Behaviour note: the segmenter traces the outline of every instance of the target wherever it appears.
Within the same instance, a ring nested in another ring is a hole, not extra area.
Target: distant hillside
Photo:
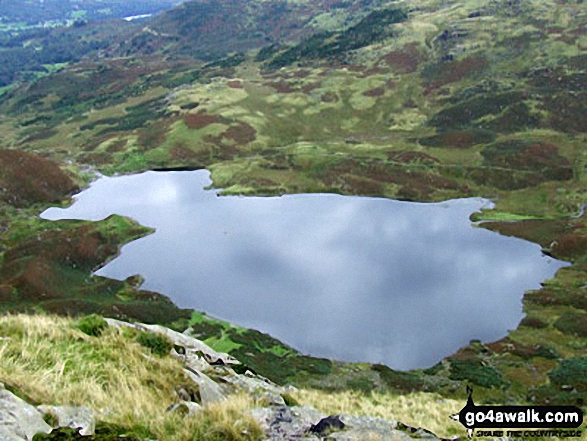
[[[129,42],[121,48],[122,54],[151,53],[161,49],[166,54],[180,54],[208,60],[220,57],[232,52],[239,52],[272,44],[299,40],[314,33],[347,27],[369,13],[371,9],[379,7],[387,2],[383,0],[326,0],[315,1],[301,0],[295,1],[277,0],[273,1],[196,0],[187,2],[155,19]]]
[[[131,16],[156,13],[170,8],[180,3],[182,0],[137,0],[133,1],[117,0],[3,0],[0,4],[0,24],[11,24],[32,25],[46,22],[83,19],[92,20],[110,18],[121,18]]]
[[[357,23],[374,9],[388,3],[384,0],[326,0],[316,1],[300,0],[293,2],[285,0],[265,1],[257,0],[244,2],[233,0],[195,0],[187,2],[153,17],[137,22],[119,21],[112,18],[157,12],[179,4],[181,0],[148,0],[130,4],[117,0],[102,2],[95,0],[84,0],[80,2],[48,0],[41,6],[31,0],[21,4],[15,0],[9,0],[0,4],[0,88],[15,82],[29,81],[52,70],[63,67],[63,63],[74,63],[91,56],[124,57],[138,58],[153,55],[172,61],[183,58],[213,61],[231,54],[268,46],[295,43],[315,34],[345,29]],[[56,21],[46,28],[37,24]]]
[[[123,39],[135,34],[136,25],[123,20],[105,20],[88,22],[80,21],[69,27],[41,28],[33,28],[18,32],[14,35],[9,32],[0,35],[0,88],[15,82],[30,81],[42,75],[61,68],[66,64],[78,62],[83,58],[92,54],[96,55]]]

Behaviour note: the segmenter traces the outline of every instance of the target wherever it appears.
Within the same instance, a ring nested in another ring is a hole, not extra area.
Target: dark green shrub
[[[45,422],[46,423],[53,428],[54,428],[58,427],[59,423],[58,419],[53,413],[47,412],[43,417],[43,419]]]
[[[234,371],[234,372],[238,374],[243,375],[248,371],[255,373],[251,368],[244,364],[239,364],[237,365],[231,365],[231,367]]]
[[[558,387],[566,386],[570,386],[580,391],[587,391],[587,357],[582,357],[580,358],[575,358],[563,360],[548,376],[552,384]]]
[[[529,390],[527,396],[533,404],[542,405],[577,405],[582,407],[587,400],[587,391],[577,392],[579,391],[573,389],[569,390],[564,390],[551,384],[543,385]]]
[[[347,380],[346,387],[355,391],[360,391],[366,393],[371,392],[374,388],[374,381],[368,377],[358,377]]]
[[[544,328],[548,326],[548,324],[538,317],[528,316],[527,316],[521,321],[520,326],[530,327],[533,328],[540,329]]]
[[[443,364],[440,362],[433,366],[424,370],[423,373],[427,375],[435,375],[443,370]]]
[[[169,338],[161,334],[146,331],[142,332],[137,336],[136,341],[143,346],[151,350],[155,355],[161,356],[168,355],[173,347],[173,344]]]
[[[110,423],[98,422],[96,425],[94,440],[100,440],[123,439],[127,441],[136,441],[143,440],[147,438],[154,438],[154,436],[145,426],[139,425],[135,425],[131,427],[126,427]]]
[[[57,441],[55,440],[64,441],[69,441],[80,440],[84,438],[79,434],[79,429],[65,428],[59,428],[53,430],[50,434],[38,433],[33,437],[33,441]]]
[[[320,358],[302,355],[298,355],[288,359],[288,363],[291,363],[294,370],[299,371],[305,371],[312,375],[325,375],[329,374],[332,370],[332,363],[330,359]]]
[[[88,335],[97,337],[101,335],[104,330],[108,328],[108,324],[103,317],[95,314],[90,315],[79,319],[75,324],[76,327],[83,332]]]
[[[396,371],[382,364],[374,364],[371,369],[379,374],[382,381],[390,387],[402,392],[421,391],[427,389],[427,384],[423,377],[417,374],[406,372]]]
[[[580,337],[587,337],[587,313],[582,313],[567,312],[560,316],[554,324],[555,328],[566,334],[572,335]]]
[[[195,335],[204,340],[213,337],[220,339],[222,338],[223,329],[222,325],[203,321],[203,322],[198,323],[191,326],[192,330],[194,331]]]
[[[481,361],[474,358],[468,359],[454,359],[450,361],[450,379],[460,381],[464,380],[480,386],[488,388],[501,387],[505,385],[502,374],[493,367],[483,365]]]
[[[548,345],[539,345],[536,349],[533,355],[534,357],[538,357],[538,356],[549,359],[558,359],[560,356],[556,350],[556,349]]]

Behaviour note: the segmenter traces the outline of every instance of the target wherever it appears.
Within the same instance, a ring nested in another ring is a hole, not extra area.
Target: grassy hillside
[[[138,25],[121,20],[92,22],[78,21],[70,26],[45,27],[16,31],[10,31],[2,32],[0,27],[0,89],[0,97],[4,93],[17,87],[19,83],[30,81],[64,68],[69,64],[77,62],[84,58],[95,57],[111,45],[135,33]]]
[[[137,342],[135,334],[108,327],[100,336],[89,336],[81,330],[80,322],[51,316],[31,316],[19,315],[0,317],[0,377],[9,389],[32,403],[50,403],[54,405],[83,405],[98,412],[98,431],[105,436],[119,434],[137,438],[152,437],[163,440],[227,440],[240,441],[260,439],[260,427],[246,411],[264,405],[263,401],[246,395],[234,395],[221,403],[207,405],[193,417],[166,411],[167,407],[177,401],[176,389],[190,384],[179,361],[169,355],[158,356]],[[443,399],[435,394],[417,393],[404,396],[375,394],[344,393],[333,396],[317,390],[304,389],[293,392],[291,400],[300,404],[310,404],[327,413],[333,414],[368,415],[402,422],[413,427],[425,427],[439,435],[450,436],[460,433],[459,425],[447,417],[462,407],[461,401]]]
[[[236,396],[221,405],[209,405],[195,417],[189,418],[166,411],[167,407],[177,401],[175,390],[183,384],[189,384],[180,362],[170,356],[156,356],[147,348],[136,342],[131,334],[108,328],[101,336],[90,336],[80,330],[79,325],[71,320],[47,316],[19,316],[0,317],[0,379],[18,395],[32,403],[49,403],[55,405],[85,406],[97,412],[99,421],[98,429],[104,436],[123,435],[138,439],[150,437],[163,440],[228,440],[241,441],[259,439],[260,427],[245,411],[256,406],[248,396]]]
[[[317,32],[325,31],[347,26],[368,13],[371,8],[379,7],[385,3],[383,0],[367,1],[354,0],[350,1],[339,0],[313,1],[301,0],[291,1],[283,0],[242,2],[233,0],[198,0],[188,2],[157,18],[131,40],[121,48],[124,53],[151,53],[158,51],[166,55],[186,55],[210,61],[234,52],[241,52],[271,44],[280,44],[287,41],[294,41]]]
[[[118,245],[148,232],[120,218],[91,224],[72,222],[49,223],[33,217],[49,204],[47,199],[18,204],[19,195],[2,198],[2,305],[8,310],[43,310],[58,313],[89,312],[187,326],[211,344],[239,355],[252,368],[279,381],[329,390],[387,392],[435,391],[446,397],[463,398],[465,384],[473,384],[481,400],[489,402],[584,403],[587,396],[584,380],[587,339],[587,229],[585,225],[587,146],[587,38],[587,11],[580,1],[525,0],[437,1],[410,0],[403,2],[349,2],[247,2],[191,3],[148,24],[121,44],[107,47],[106,56],[85,60],[5,93],[0,104],[0,146],[57,161],[79,186],[88,181],[87,166],[105,173],[128,173],[154,168],[209,168],[215,186],[228,194],[277,194],[307,192],[331,192],[425,201],[471,196],[492,197],[497,208],[479,214],[480,226],[539,243],[547,254],[574,263],[524,297],[525,319],[507,338],[488,344],[474,342],[429,370],[402,373],[380,366],[341,363],[304,357],[263,334],[239,329],[176,308],[155,294],[138,291],[136,279],[121,283],[90,277],[90,271],[115,254]]]

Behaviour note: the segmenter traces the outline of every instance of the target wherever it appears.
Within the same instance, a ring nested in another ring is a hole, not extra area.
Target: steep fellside
[[[157,18],[126,44],[121,47],[122,53],[128,54],[160,52],[165,55],[188,55],[200,59],[213,60],[233,52],[241,52],[271,44],[280,44],[287,41],[296,41],[307,35],[335,27],[345,26],[367,14],[371,8],[379,7],[386,3],[382,0],[369,1],[359,0],[322,0],[318,1],[298,0],[294,1],[278,0],[272,1],[194,0],[185,3]]]

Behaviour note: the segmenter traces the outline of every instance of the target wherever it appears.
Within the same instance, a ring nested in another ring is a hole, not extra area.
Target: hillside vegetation
[[[38,178],[50,188],[34,192],[34,181],[17,188],[4,184],[0,205],[2,228],[0,307],[3,311],[48,312],[64,315],[97,312],[110,317],[164,324],[181,331],[189,326],[198,337],[238,358],[253,370],[277,382],[342,394],[374,391],[381,394],[434,392],[451,399],[464,399],[466,383],[474,386],[479,402],[584,404],[587,398],[585,356],[587,349],[587,230],[584,210],[587,203],[587,11],[582,1],[528,0],[454,1],[450,0],[362,1],[203,1],[189,2],[136,28],[114,35],[106,48],[62,69],[5,91],[0,100],[0,148],[24,153],[2,153],[4,176],[18,176],[22,169],[19,158],[34,164],[58,163],[72,184],[54,173],[55,165],[39,167]],[[89,275],[117,252],[119,246],[149,231],[117,216],[97,223],[42,221],[35,216],[56,200],[65,201],[75,186],[84,187],[95,170],[108,174],[131,173],[149,169],[209,168],[215,186],[227,194],[259,195],[316,192],[377,196],[415,201],[434,201],[473,196],[492,198],[497,206],[476,216],[479,226],[540,244],[544,253],[573,263],[524,297],[525,319],[505,339],[491,343],[474,342],[429,369],[400,373],[380,365],[350,364],[304,356],[270,337],[180,309],[158,294],[140,290],[140,280],[113,281]]]
[[[180,360],[171,356],[169,351],[156,355],[129,330],[108,327],[96,335],[88,335],[88,328],[83,327],[84,322],[50,316],[32,316],[18,315],[0,317],[0,377],[7,387],[31,403],[49,403],[53,405],[85,406],[95,411],[98,419],[97,432],[106,439],[124,435],[133,439],[152,437],[163,440],[229,440],[240,441],[261,439],[262,431],[258,424],[248,412],[254,408],[266,406],[261,395],[235,394],[221,402],[206,405],[194,415],[167,411],[168,407],[178,401],[177,389],[197,388],[186,375]],[[408,396],[349,394],[336,395],[336,403],[323,392],[311,390],[294,391],[290,400],[299,404],[313,404],[330,414],[370,415],[398,421],[417,427],[424,426],[446,436],[458,433],[459,426],[446,416],[459,410],[463,403],[444,399],[434,394],[417,393]]]
[[[20,316],[0,317],[0,378],[12,389],[32,403],[48,403],[56,405],[83,405],[95,411],[104,424],[103,430],[140,439],[152,436],[162,440],[225,439],[243,440],[259,438],[260,430],[257,424],[245,411],[254,407],[253,400],[243,395],[234,397],[221,405],[210,405],[197,417],[188,419],[175,413],[166,412],[167,407],[177,401],[176,389],[189,382],[179,361],[168,356],[154,356],[148,348],[142,346],[132,338],[132,334],[110,328],[97,336],[87,335],[71,320],[47,316]],[[240,432],[250,431],[250,436],[242,436]]]

